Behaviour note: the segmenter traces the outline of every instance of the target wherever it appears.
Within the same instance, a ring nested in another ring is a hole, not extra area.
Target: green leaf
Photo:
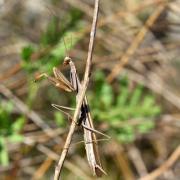
[[[100,81],[104,83],[105,75],[103,72],[103,71],[100,70],[96,70],[94,76],[95,83],[96,82],[100,83],[98,82]]]
[[[18,134],[16,133],[11,134],[13,135],[8,136],[8,140],[13,143],[15,143],[22,142],[24,138],[23,135]]]
[[[111,86],[107,84],[103,84],[101,91],[101,98],[100,98],[102,103],[103,103],[105,107],[110,107],[111,103],[112,105],[113,99],[113,94]]]
[[[133,133],[129,134],[125,132],[123,132],[117,135],[117,139],[121,142],[126,143],[132,142],[134,139],[135,138]]]
[[[128,102],[127,103],[129,95],[129,91],[127,87],[121,87],[120,92],[117,98],[117,106],[125,106]]]
[[[92,109],[96,119],[100,121],[106,121],[110,127],[112,133],[119,141],[124,142],[130,142],[135,139],[136,129],[140,133],[144,133],[149,131],[155,126],[152,120],[146,122],[146,118],[154,117],[159,114],[161,110],[160,106],[156,105],[155,97],[147,92],[143,93],[143,87],[138,85],[132,92],[129,92],[128,83],[128,78],[121,78],[120,83],[120,91],[118,95],[114,93],[111,86],[105,82],[105,77],[103,72],[97,71],[94,78],[95,82],[95,92],[91,94],[91,103],[96,109]],[[145,119],[138,125],[130,124],[126,126],[126,121],[135,118],[141,118]],[[116,104],[112,104],[114,99],[116,99]],[[122,127],[121,125],[122,122]]]
[[[52,44],[52,45],[56,43],[59,39],[61,34],[60,32],[59,21],[58,17],[54,16],[53,16],[50,21],[48,25],[47,24],[47,28],[46,31],[42,34],[41,41],[42,45],[46,46]]]
[[[12,131],[14,132],[18,132],[23,128],[25,121],[24,117],[20,117],[17,119],[16,120],[12,125]]]
[[[21,56],[24,61],[27,62],[30,60],[31,56],[34,51],[34,48],[30,45],[28,46],[27,46],[22,49]]]
[[[58,126],[63,127],[65,126],[65,122],[64,117],[62,114],[63,113],[57,112],[54,113],[55,118],[55,122],[56,122]]]
[[[0,103],[0,135],[4,135],[5,136],[9,134],[10,132],[11,134],[11,119],[10,114],[13,108],[13,103],[12,105],[11,101],[7,101],[9,102],[3,104],[2,106]]]
[[[151,120],[146,120],[148,121],[145,120],[142,124],[138,125],[138,127],[137,128],[140,133],[146,133],[153,128],[154,128],[154,122]]]
[[[122,128],[118,129],[118,139],[123,142],[127,142],[125,143],[131,142],[134,138],[134,136],[133,127],[128,125],[126,126],[125,126]]]
[[[150,95],[146,95],[144,98],[143,105],[142,103],[143,108],[148,108],[153,107],[154,103],[155,103],[154,98]]]
[[[139,87],[136,87],[132,94],[132,96],[129,103],[129,106],[132,106],[130,107],[138,105],[139,102],[142,95],[142,87],[138,86]]]
[[[7,113],[11,113],[13,109],[14,106],[12,102],[11,101],[7,101],[9,102],[5,103],[5,106],[3,108]]]
[[[4,139],[1,135],[0,137],[0,164],[2,164],[4,166],[8,166],[9,164],[9,160],[8,153],[5,141],[5,137]]]

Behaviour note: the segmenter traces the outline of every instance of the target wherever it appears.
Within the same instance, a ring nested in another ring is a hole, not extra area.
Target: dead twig
[[[57,166],[55,170],[54,180],[58,180],[60,178],[60,174],[63,166],[64,161],[66,156],[72,139],[73,133],[74,133],[77,121],[82,104],[83,100],[84,100],[85,94],[89,81],[90,77],[90,73],[92,61],[92,56],[94,44],[94,42],[96,31],[97,22],[99,6],[99,0],[97,0],[95,1],[94,12],[93,21],[91,30],[90,37],[89,47],[88,54],[85,71],[83,83],[80,95],[79,100],[77,104],[76,108],[70,128],[62,153]]]
[[[34,122],[38,127],[42,128],[42,129],[49,137],[53,137],[55,141],[56,140],[59,144],[60,142],[60,138],[57,139],[57,136],[55,139],[53,134],[54,130],[50,129],[52,128],[48,126],[49,125],[45,123],[37,113],[29,109],[28,106],[17,97],[7,88],[2,84],[0,84],[0,93],[4,95],[7,99],[11,100],[14,104],[20,111],[23,114]]]
[[[155,76],[150,75],[150,77],[149,78],[145,78],[141,75],[139,74],[126,69],[123,71],[127,72],[130,79],[141,84],[142,84],[155,92],[160,95],[169,102],[173,105],[179,109],[180,109],[180,100],[179,96],[172,92],[170,90],[168,86],[163,85],[159,78],[154,78]]]
[[[138,48],[140,44],[143,40],[146,34],[149,30],[149,29],[154,23],[164,9],[166,7],[163,5],[161,6],[159,6],[155,11],[148,19],[144,25],[136,36],[127,50],[121,58],[120,61],[120,63],[116,64],[111,73],[108,75],[107,80],[108,82],[112,82],[117,75],[119,74],[122,69],[128,62],[130,58],[135,52],[137,48]]]
[[[131,180],[135,180],[135,177],[131,168],[130,167],[129,161],[127,157],[127,155],[124,150],[122,146],[119,144],[117,144],[114,140],[111,145],[110,145],[112,149],[110,150],[113,151],[113,157],[114,161],[119,169],[122,173],[123,179]]]
[[[134,165],[140,177],[142,177],[148,174],[148,173],[147,169],[143,160],[140,152],[138,148],[133,144],[129,147],[128,148],[128,153],[129,157]]]
[[[179,145],[167,160],[158,168],[152,172],[145,176],[140,179],[141,180],[153,180],[160,176],[162,174],[176,162],[180,156],[180,145]]]
[[[66,161],[64,165],[65,167],[78,176],[83,177],[83,178],[88,180],[92,180],[83,170],[74,164],[68,161]],[[57,160],[59,158],[57,153],[53,151],[47,147],[43,145],[41,145],[39,144],[37,148],[38,148],[38,150],[47,155],[48,158],[53,160]]]

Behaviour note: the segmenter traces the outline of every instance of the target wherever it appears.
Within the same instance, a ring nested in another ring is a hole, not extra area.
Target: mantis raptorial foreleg
[[[54,77],[49,76],[47,73],[41,73],[40,75],[36,76],[35,81],[36,81],[42,78],[42,77],[46,77],[53,85],[60,89],[62,89],[68,92],[70,92],[74,91],[74,89],[71,84],[66,78],[58,69],[54,67],[53,69]]]

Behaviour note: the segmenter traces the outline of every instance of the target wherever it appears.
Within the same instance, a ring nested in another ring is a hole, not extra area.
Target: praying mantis
[[[84,133],[84,139],[87,158],[89,165],[92,170],[93,174],[99,177],[106,173],[103,169],[100,160],[100,158],[98,150],[98,146],[95,132],[96,133],[100,134],[107,137],[109,139],[110,137],[94,129],[93,121],[92,120],[88,103],[87,97],[85,96],[81,107],[81,111],[79,116],[79,120],[77,124],[78,125],[82,125]],[[66,79],[66,77],[55,67],[54,66],[53,71],[54,77],[49,76],[45,73],[43,73],[36,77],[36,80],[40,79],[41,77],[45,77],[55,86],[68,92],[76,92],[76,103],[78,100],[80,91],[82,87],[74,63],[70,57],[66,56],[63,63],[65,65],[69,65],[70,67],[70,81]],[[63,106],[55,105],[57,104],[52,104],[53,107],[64,112],[62,109],[71,109],[69,108],[64,108]],[[66,115],[72,120],[71,116],[67,113],[65,112]]]

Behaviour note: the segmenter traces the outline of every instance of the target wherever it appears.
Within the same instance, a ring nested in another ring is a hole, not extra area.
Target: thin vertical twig
[[[80,94],[79,100],[77,104],[73,118],[73,120],[70,127],[69,132],[66,139],[62,153],[57,166],[55,169],[54,180],[58,180],[60,178],[60,174],[69,148],[76,125],[80,111],[82,103],[84,99],[86,90],[88,86],[90,75],[92,60],[92,55],[94,46],[94,42],[96,31],[97,22],[98,16],[99,4],[99,0],[95,0],[94,11],[92,26],[90,34],[90,40],[89,44],[88,55],[86,63],[85,71],[84,76],[82,87]]]

